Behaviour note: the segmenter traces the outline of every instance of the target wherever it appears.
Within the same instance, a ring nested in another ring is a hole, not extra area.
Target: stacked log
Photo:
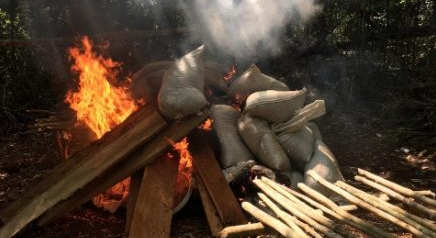
[[[329,182],[314,171],[308,171],[308,175],[325,188],[348,201],[351,205],[341,206],[324,195],[303,183],[298,184],[299,191],[293,190],[263,176],[252,181],[261,191],[258,195],[261,201],[258,205],[254,204],[244,203],[243,208],[260,222],[237,227],[228,227],[222,230],[222,237],[237,237],[238,231],[242,234],[261,234],[269,229],[274,230],[286,237],[356,237],[345,225],[354,227],[370,237],[393,238],[393,235],[369,222],[362,219],[348,212],[349,208],[358,207],[368,211],[410,233],[417,237],[436,237],[436,225],[434,221],[434,210],[431,206],[435,200],[431,191],[415,191],[392,182],[367,171],[359,169],[359,174],[364,176],[356,176],[356,180],[384,192],[390,197],[403,203],[418,212],[421,216],[405,210],[383,199],[356,188],[343,181]],[[269,210],[267,214],[264,209]],[[322,213],[318,212],[318,208]]]

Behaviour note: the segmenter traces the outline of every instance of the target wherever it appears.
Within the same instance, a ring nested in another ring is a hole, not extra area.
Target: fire
[[[202,123],[199,127],[199,129],[206,131],[211,131],[212,129],[213,124],[213,120],[212,119],[208,119]]]
[[[81,41],[82,45],[79,47],[73,47],[69,49],[69,55],[75,62],[71,70],[80,74],[79,79],[79,87],[77,92],[69,91],[66,96],[65,100],[77,114],[77,120],[84,123],[96,134],[97,138],[101,138],[106,133],[122,122],[132,113],[137,110],[138,105],[128,92],[126,87],[115,87],[109,82],[116,82],[118,70],[121,64],[110,59],[93,52],[93,44],[86,35]]]
[[[224,76],[224,79],[227,81],[229,81],[236,73],[235,65],[233,65],[231,71],[230,69],[228,73],[227,71],[227,75]]]
[[[121,63],[116,62],[109,58],[105,58],[93,51],[93,44],[86,36],[81,39],[82,46],[76,47],[69,48],[69,57],[74,60],[74,64],[71,68],[72,71],[79,73],[79,84],[78,91],[68,91],[65,100],[74,111],[76,111],[77,120],[87,125],[95,134],[98,140],[107,132],[111,130],[116,126],[121,123],[131,114],[137,110],[139,102],[135,102],[130,95],[126,87],[117,87],[111,84],[117,81],[118,69],[121,65]],[[104,193],[98,195],[93,198],[94,205],[114,213],[121,205],[126,204],[130,179],[128,178],[113,186]]]
[[[180,141],[180,142],[172,144],[175,151],[176,150],[179,154],[180,158],[178,171],[184,173],[188,173],[190,174],[192,170],[192,156],[188,148],[189,148],[189,143],[187,139],[187,136]]]
[[[180,209],[179,205],[183,206],[183,202],[186,198],[190,192],[192,179],[193,165],[193,158],[189,150],[189,143],[186,136],[179,143],[175,143],[167,138],[168,142],[172,144],[173,148],[178,152],[179,156],[179,162],[178,171],[175,190],[174,204],[177,204],[174,209],[176,210]]]

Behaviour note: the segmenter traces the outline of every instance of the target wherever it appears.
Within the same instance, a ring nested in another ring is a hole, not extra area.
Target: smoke
[[[321,8],[315,2],[315,0],[275,0],[271,1],[259,0],[220,0],[216,1],[198,0],[193,0],[186,4],[183,4],[183,8],[188,18],[188,22],[195,38],[203,39],[210,48],[217,48],[230,54],[238,58],[244,58],[259,55],[275,55],[280,53],[282,43],[281,39],[288,23],[293,23],[297,24],[306,22]]]

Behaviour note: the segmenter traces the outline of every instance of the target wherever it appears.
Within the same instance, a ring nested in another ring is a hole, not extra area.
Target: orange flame
[[[78,121],[84,122],[96,135],[98,139],[106,133],[122,122],[139,107],[128,92],[126,87],[115,87],[109,82],[116,82],[116,77],[118,73],[117,69],[121,64],[109,58],[106,58],[93,52],[93,44],[86,35],[81,41],[83,46],[77,47],[73,47],[69,49],[70,56],[75,62],[71,70],[80,74],[79,80],[79,90],[76,92],[70,91],[67,93],[65,101],[69,104],[72,109],[76,111]]]
[[[190,173],[190,172],[192,168],[192,156],[188,148],[189,148],[189,143],[187,140],[187,136],[180,141],[180,142],[173,144],[173,148],[179,153],[180,158],[178,171],[181,172],[186,172]]]
[[[233,65],[231,71],[230,69],[228,73],[227,71],[227,73],[224,77],[225,80],[228,81],[235,75],[233,74],[237,74],[236,73],[235,65]]]
[[[199,127],[199,129],[206,131],[211,131],[213,127],[213,121],[212,119],[208,119],[202,123]]]

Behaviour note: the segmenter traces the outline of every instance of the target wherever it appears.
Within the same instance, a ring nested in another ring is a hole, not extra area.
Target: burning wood
[[[9,237],[17,232],[28,223],[61,201],[67,199],[80,189],[119,162],[126,158],[133,151],[139,148],[168,125],[164,119],[150,107],[145,107],[138,111],[122,124],[85,150],[73,156],[69,160],[55,168],[49,176],[19,199],[4,210],[1,214],[1,218],[5,223],[0,232],[0,237]]]
[[[79,206],[87,201],[97,194],[104,191],[123,179],[148,165],[155,159],[171,148],[171,144],[167,142],[168,138],[174,141],[180,140],[188,134],[192,130],[205,120],[208,114],[207,111],[203,111],[202,115],[188,118],[178,123],[173,123],[168,129],[164,130],[155,137],[150,140],[146,145],[134,151],[124,160],[103,173],[96,179],[89,183],[80,190],[74,194],[68,199],[52,209],[41,218],[39,222],[40,225],[46,224],[62,214],[71,210],[74,208]],[[117,126],[114,130],[118,130]],[[112,130],[109,134],[113,134]]]
[[[131,96],[126,86],[122,86],[116,87],[118,70],[121,64],[97,54],[93,49],[93,43],[86,35],[81,41],[82,45],[77,47],[73,47],[69,49],[70,57],[74,60],[74,64],[71,69],[75,72],[79,73],[79,84],[77,92],[70,90],[67,94],[65,100],[76,113],[77,122],[85,125],[95,134],[96,139],[100,139],[103,135],[125,120],[129,116],[138,109],[139,101],[135,101]],[[129,179],[125,179],[103,193],[98,195],[92,199],[95,206],[114,213],[120,206],[124,205],[127,201]]]

